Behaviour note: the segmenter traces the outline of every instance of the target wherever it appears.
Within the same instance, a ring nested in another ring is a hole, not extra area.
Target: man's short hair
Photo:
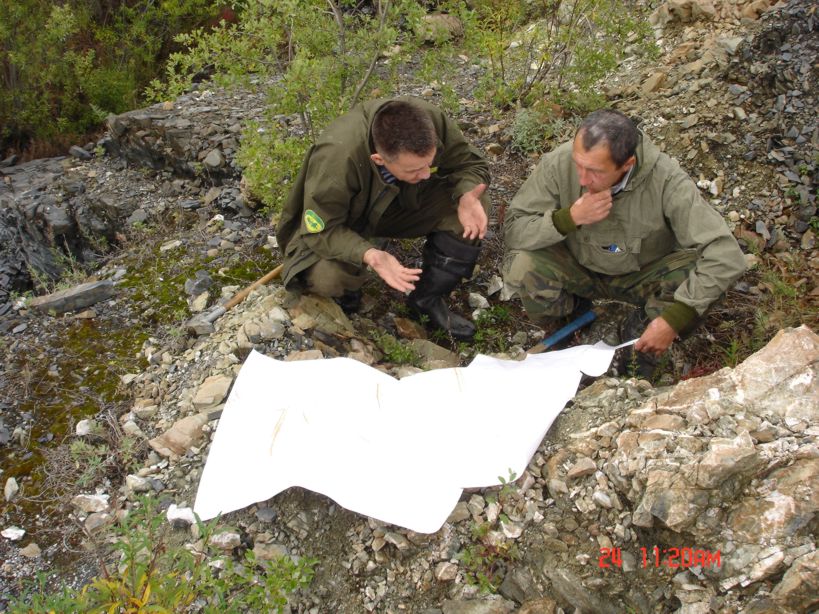
[[[401,100],[393,100],[382,105],[376,113],[372,126],[372,133],[373,145],[377,153],[387,159],[395,159],[400,153],[409,153],[419,156],[427,155],[437,147],[437,135],[432,121],[428,114],[420,107],[410,102]]]
[[[579,126],[577,133],[580,137],[584,149],[588,151],[602,142],[608,145],[612,160],[618,167],[623,165],[630,157],[634,155],[639,141],[639,133],[633,121],[623,113],[610,109],[602,109],[593,112],[587,116]]]

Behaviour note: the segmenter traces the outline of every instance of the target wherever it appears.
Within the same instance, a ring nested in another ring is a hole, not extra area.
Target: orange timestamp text
[[[721,554],[719,550],[713,551],[686,547],[680,548],[654,546],[650,548],[640,547],[640,560],[643,568],[653,567],[657,568],[666,567],[671,569],[696,567],[711,568],[721,568]],[[598,561],[598,568],[622,568],[622,548],[600,548],[600,554]]]

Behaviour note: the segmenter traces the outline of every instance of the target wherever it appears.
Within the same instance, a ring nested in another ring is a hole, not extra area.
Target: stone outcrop
[[[237,179],[242,175],[235,160],[242,128],[249,122],[262,120],[265,108],[264,94],[241,91],[233,94],[220,90],[206,90],[202,89],[182,96],[173,102],[162,103],[143,109],[109,117],[107,121],[110,138],[103,143],[109,151],[139,165],[157,170],[167,170],[182,177],[202,177],[213,184],[221,184],[227,179]]]

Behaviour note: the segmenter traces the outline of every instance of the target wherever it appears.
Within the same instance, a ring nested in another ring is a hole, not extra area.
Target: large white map
[[[441,527],[457,503],[464,488],[492,486],[521,475],[557,415],[576,392],[582,372],[595,377],[605,372],[616,348],[601,343],[528,356],[522,361],[503,360],[478,355],[468,367],[433,370],[398,379],[350,358],[282,362],[253,351],[242,365],[219,422],[199,485],[194,510],[203,521],[270,498],[295,485],[326,495],[347,509],[422,533],[433,533]]]

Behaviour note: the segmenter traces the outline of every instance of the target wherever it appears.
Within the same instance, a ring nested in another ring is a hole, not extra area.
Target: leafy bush
[[[3,68],[0,77],[0,150],[10,146],[23,147],[31,140],[69,142],[97,127],[108,113],[118,113],[137,106],[141,101],[139,93],[171,50],[172,36],[201,23],[216,13],[215,0],[135,0],[124,2],[73,0],[60,4],[41,0],[0,0],[0,48]]]
[[[474,0],[469,10],[463,8],[461,13],[466,24],[466,42],[477,54],[487,57],[488,70],[481,81],[479,91],[483,98],[500,107],[507,107],[516,103],[527,107],[539,99],[548,98],[565,106],[584,111],[599,106],[604,98],[596,86],[597,81],[615,66],[630,40],[651,41],[652,37],[648,25],[635,6],[609,0],[573,0],[533,3],[528,0]]]
[[[264,88],[269,100],[269,114],[264,127],[253,126],[245,133],[239,160],[245,170],[245,179],[250,193],[273,211],[279,207],[289,188],[289,184],[307,147],[325,125],[379,88],[384,92],[395,77],[396,56],[387,64],[378,62],[403,36],[399,24],[411,24],[423,14],[419,3],[409,0],[377,2],[371,12],[355,8],[348,2],[328,0],[245,0],[241,5],[241,17],[238,23],[216,30],[201,29],[175,38],[184,49],[170,55],[163,80],[153,80],[146,93],[153,101],[176,97],[189,88],[196,79],[207,73],[217,86],[258,86]],[[297,115],[301,125],[288,131],[280,125],[281,116]],[[289,142],[288,135],[298,135],[298,141]],[[411,48],[404,39],[404,54]]]
[[[237,161],[244,169],[244,180],[251,188],[254,197],[264,204],[265,211],[269,216],[280,210],[289,190],[299,171],[310,142],[307,137],[289,137],[284,129],[266,130],[254,122],[249,124],[243,132],[242,145],[237,154]]]
[[[246,551],[242,560],[235,560],[233,556],[208,552],[206,546],[191,547],[176,543],[167,521],[158,509],[156,499],[141,498],[138,507],[131,511],[114,530],[113,558],[100,551],[101,574],[80,589],[64,587],[55,591],[48,589],[48,577],[40,576],[24,595],[10,603],[9,612],[18,614],[40,612],[236,612],[283,611],[287,603],[287,595],[311,582],[315,560],[302,558],[297,561],[286,557],[273,561],[256,561],[252,551]],[[206,525],[199,523],[200,544],[207,544],[216,526],[215,520]]]
[[[543,106],[537,104],[529,108],[521,108],[516,112],[511,131],[511,140],[510,149],[524,155],[541,152],[548,149],[548,144],[554,141],[561,142],[570,136],[574,126],[572,122],[564,118],[559,114],[544,111]]]

